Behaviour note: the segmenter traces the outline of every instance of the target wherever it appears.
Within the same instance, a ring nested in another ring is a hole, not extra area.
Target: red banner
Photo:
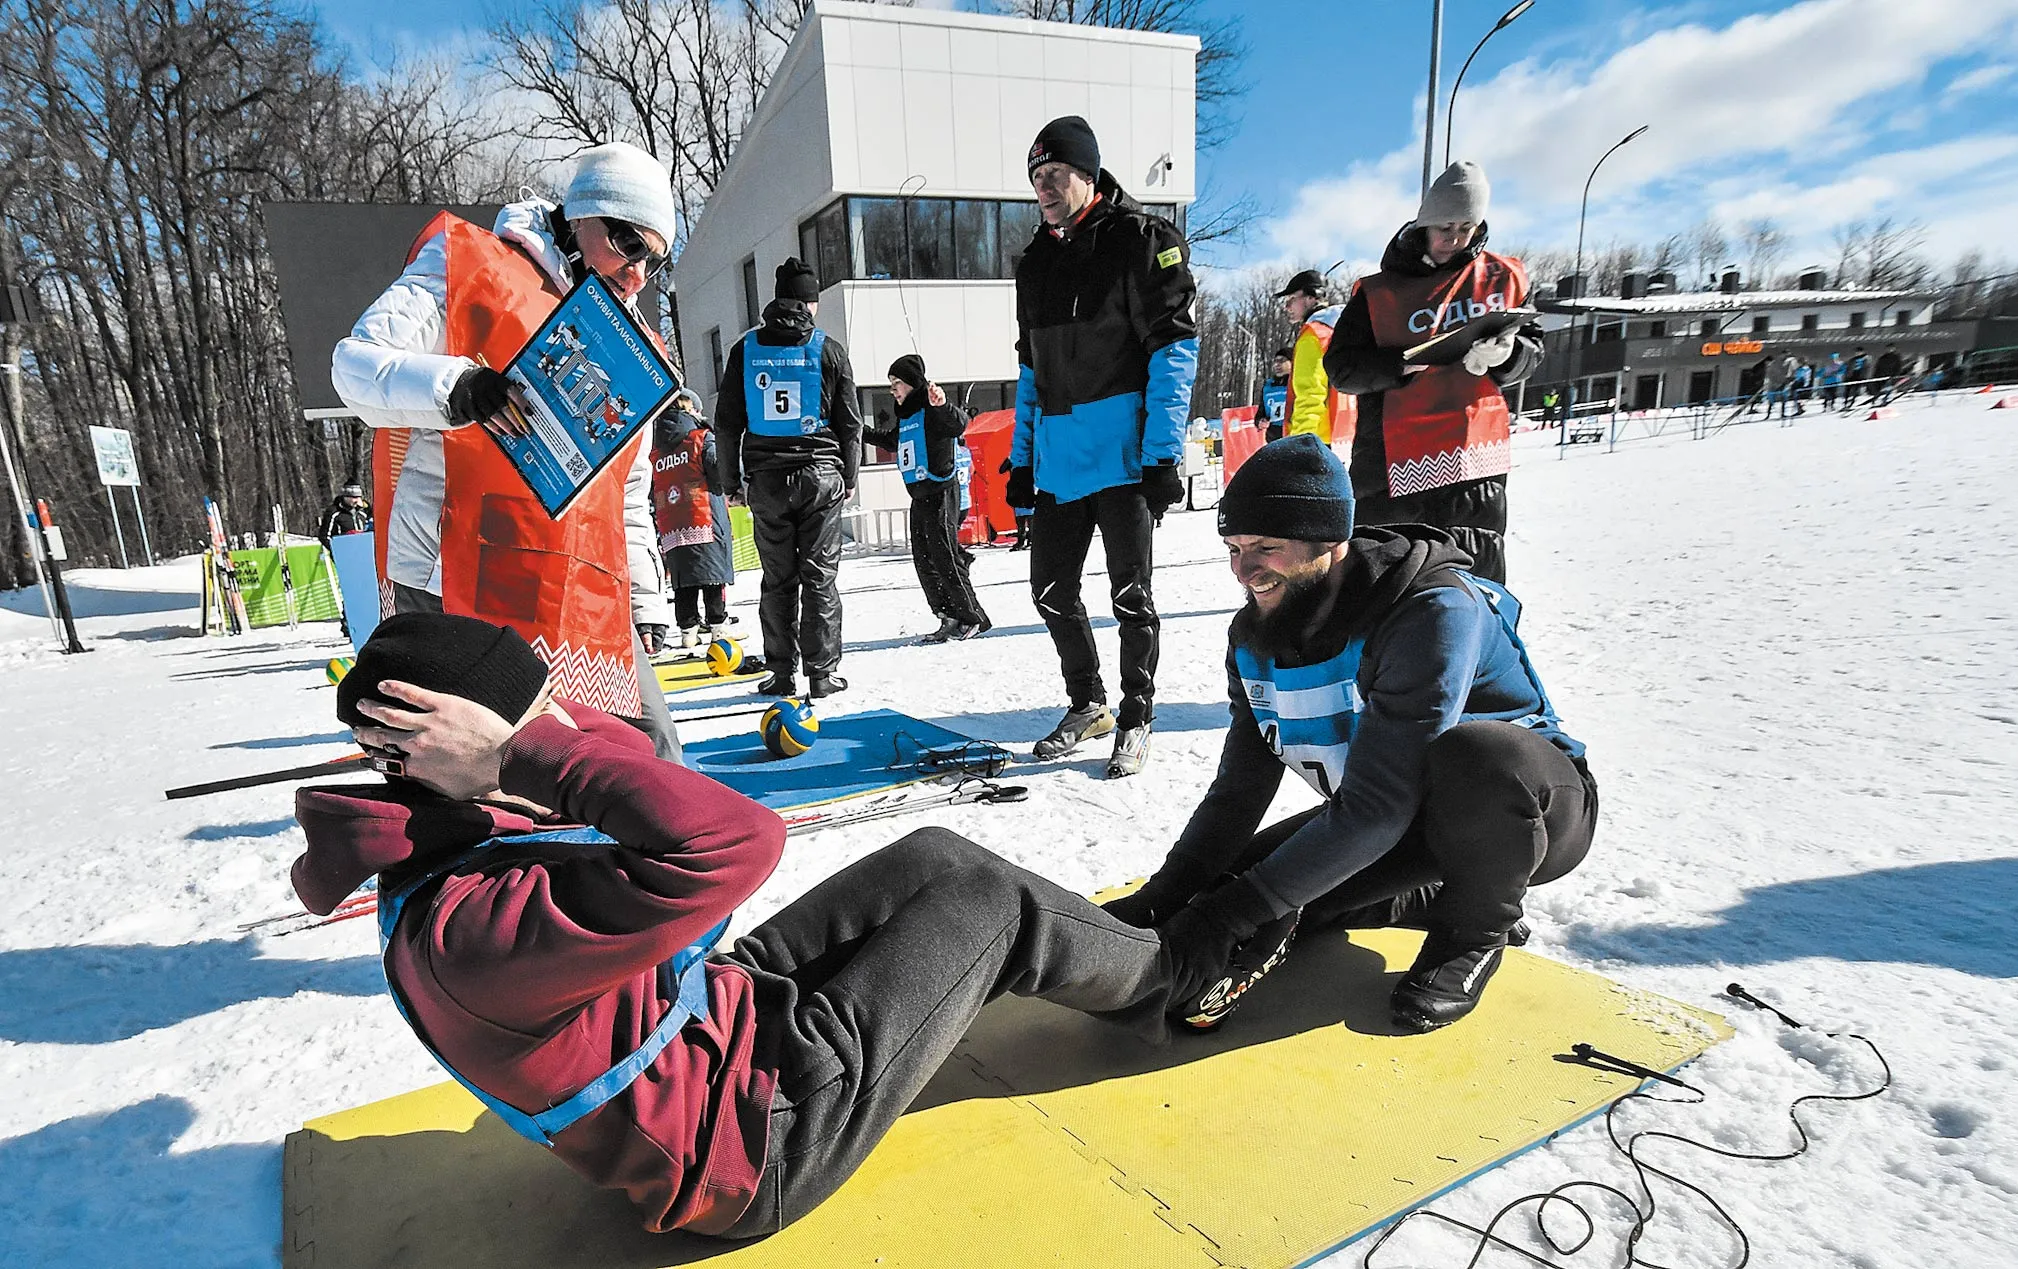
[[[1256,425],[1257,406],[1249,405],[1224,409],[1221,416],[1222,430],[1223,481],[1230,481],[1242,463],[1265,442],[1265,431]]]

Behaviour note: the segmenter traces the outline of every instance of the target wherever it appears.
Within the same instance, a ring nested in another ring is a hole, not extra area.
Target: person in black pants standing
[[[1032,506],[1031,593],[1058,652],[1070,704],[1064,718],[1033,749],[1039,759],[1061,758],[1089,738],[1116,733],[1107,778],[1139,773],[1148,757],[1160,628],[1151,590],[1153,523],[1186,496],[1180,468],[1198,352],[1189,246],[1173,224],[1141,208],[1100,165],[1098,142],[1084,118],[1067,115],[1042,128],[1025,161],[1043,220],[1016,269],[1019,375],[1007,499],[1012,507]],[[1096,527],[1104,543],[1113,612],[1121,628],[1121,706],[1118,720],[1108,712],[1095,641],[1079,589],[1085,561]]]
[[[764,310],[763,323],[736,343],[726,358],[716,416],[722,472],[733,497],[749,504],[762,571],[760,610],[767,677],[757,690],[761,695],[796,696],[796,668],[802,656],[813,698],[845,691],[848,682],[837,673],[842,651],[842,610],[838,586],[842,506],[855,493],[862,428],[851,367],[845,348],[814,325],[820,285],[811,268],[791,257],[776,269],[775,298]]]
[[[864,427],[863,437],[871,444],[896,451],[899,470],[910,497],[910,536],[914,564],[928,605],[942,624],[918,641],[924,645],[970,639],[992,628],[969,579],[970,555],[959,546],[960,494],[957,478],[957,453],[968,421],[965,412],[949,403],[939,386],[929,381],[922,357],[905,354],[889,366],[889,387],[898,410],[894,428],[884,431]]]

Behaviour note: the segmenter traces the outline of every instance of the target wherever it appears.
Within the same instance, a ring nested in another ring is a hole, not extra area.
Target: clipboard
[[[1518,327],[1539,315],[1538,310],[1524,305],[1508,309],[1485,313],[1461,325],[1406,349],[1402,353],[1402,363],[1435,366],[1451,365],[1459,361],[1474,344]]]
[[[681,389],[681,382],[637,321],[600,278],[592,274],[574,287],[503,370],[515,390],[514,411],[529,431],[523,437],[493,437],[550,516],[558,519],[638,433],[650,425]]]

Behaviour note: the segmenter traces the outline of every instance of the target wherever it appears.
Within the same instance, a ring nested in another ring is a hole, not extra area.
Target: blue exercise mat
[[[835,801],[964,771],[978,774],[1009,759],[1006,749],[888,709],[861,713],[820,719],[819,739],[809,751],[789,759],[769,753],[754,731],[685,744],[685,764],[778,812]]]
[[[333,536],[328,547],[342,597],[346,622],[354,648],[360,650],[381,618],[379,580],[377,574],[373,535],[371,531]]]

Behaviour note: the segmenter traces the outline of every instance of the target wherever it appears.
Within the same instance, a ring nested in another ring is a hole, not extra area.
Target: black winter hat
[[[1311,434],[1299,434],[1266,444],[1252,454],[1226,485],[1217,512],[1217,530],[1222,536],[1245,535],[1327,543],[1344,541],[1351,536],[1354,522],[1354,497],[1348,472],[1327,445]]]
[[[818,301],[820,289],[818,278],[813,269],[796,257],[789,257],[775,270],[774,298],[811,303]]]
[[[1101,167],[1098,141],[1084,117],[1072,115],[1053,119],[1041,129],[1028,153],[1025,175],[1033,174],[1040,165],[1051,162],[1065,163],[1085,173],[1090,180],[1097,180]]]
[[[925,366],[921,357],[915,354],[906,354],[896,359],[889,367],[888,376],[906,384],[915,391],[925,391],[928,381]]]
[[[1281,290],[1275,293],[1274,298],[1285,298],[1292,295],[1305,294],[1315,297],[1321,297],[1324,289],[1324,277],[1315,269],[1305,269],[1292,276]]]
[[[337,716],[343,724],[354,727],[378,725],[357,709],[360,699],[407,710],[410,706],[377,693],[379,682],[390,679],[469,700],[516,724],[539,695],[548,678],[547,667],[519,633],[475,618],[441,613],[417,612],[393,615],[378,624],[337,688]]]

